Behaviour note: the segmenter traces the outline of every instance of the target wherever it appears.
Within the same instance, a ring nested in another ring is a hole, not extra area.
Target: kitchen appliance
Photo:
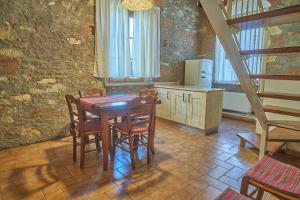
[[[206,88],[211,88],[213,79],[213,61],[208,59],[195,59],[191,60],[185,60],[185,85],[192,86],[196,86]]]

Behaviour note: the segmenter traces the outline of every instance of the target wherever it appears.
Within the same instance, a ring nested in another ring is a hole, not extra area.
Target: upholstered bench
[[[235,191],[229,188],[228,188],[215,200],[249,200],[251,199],[247,197],[243,195],[242,195]]]
[[[261,199],[263,195],[264,191],[266,191],[279,198],[280,199],[289,199],[300,200],[300,169],[290,165],[281,162],[267,156],[264,156],[260,161],[247,172],[243,178],[240,193],[244,195],[247,195],[249,185],[252,185],[258,188],[258,197],[260,197],[256,199]]]

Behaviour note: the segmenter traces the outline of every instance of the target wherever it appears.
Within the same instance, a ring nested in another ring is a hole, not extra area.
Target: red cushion
[[[229,188],[228,188],[215,200],[249,200],[251,199],[247,197],[238,193],[235,191]]]
[[[137,124],[139,125],[134,125],[132,128],[132,133],[135,134],[144,133],[148,131],[149,126],[146,124]],[[130,131],[127,128],[127,123],[126,121],[124,122],[115,124],[116,129],[117,129],[125,133],[127,133]],[[135,120],[134,120],[133,123],[137,121]]]
[[[84,132],[100,132],[101,128],[100,130],[101,125],[100,124],[100,120],[92,119],[94,120],[90,120],[84,123]],[[79,127],[77,126],[76,127],[76,128],[79,132]]]
[[[300,169],[295,167],[278,161],[271,158],[265,155],[258,163],[247,172],[246,176],[255,181],[266,186],[279,191],[283,193],[297,197],[300,197]]]

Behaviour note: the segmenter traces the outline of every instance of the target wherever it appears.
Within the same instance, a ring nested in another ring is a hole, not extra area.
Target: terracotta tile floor
[[[144,150],[140,149],[138,155],[137,169],[132,171],[130,167],[130,161],[128,153],[121,151],[117,151],[115,162],[110,164],[110,171],[102,172],[101,155],[95,152],[87,154],[85,170],[80,170],[78,163],[73,163],[71,137],[12,149],[0,151],[0,200],[19,199],[101,199],[185,199],[197,199],[206,200],[213,199],[228,187],[239,190],[241,178],[245,172],[257,159],[257,154],[253,151],[238,147],[239,141],[235,134],[239,131],[250,131],[255,129],[251,124],[225,119],[222,124],[218,133],[207,136],[198,135],[184,130],[178,126],[158,119],[156,143],[156,153],[151,167],[146,165],[146,155]],[[300,167],[300,161],[281,154],[279,157]],[[266,199],[276,199],[268,195]]]

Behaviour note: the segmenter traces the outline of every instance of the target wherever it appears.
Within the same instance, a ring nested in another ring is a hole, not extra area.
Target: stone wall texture
[[[196,0],[161,0],[159,4],[161,8],[161,76],[160,81],[175,81],[180,80],[183,84],[184,78],[184,60],[188,59],[205,58],[214,58],[214,51],[215,37],[214,32],[203,10],[196,6]]]
[[[268,39],[267,43],[268,47],[272,48],[281,47],[285,47],[300,46],[300,21],[299,23],[287,24],[285,25],[275,26],[268,28]],[[299,54],[289,54],[285,55],[268,56],[266,59],[266,72],[272,74],[300,74],[300,58]],[[300,0],[270,0],[271,5],[272,5],[271,9],[276,9],[300,4]]]
[[[94,49],[93,44],[94,39],[89,24],[93,24],[94,8],[93,1],[83,0],[42,0],[19,0],[15,1],[7,0],[0,0],[0,122],[0,149],[31,143],[63,136],[68,132],[68,113],[64,97],[68,93],[76,95],[79,88],[90,86],[102,85],[92,77]]]

